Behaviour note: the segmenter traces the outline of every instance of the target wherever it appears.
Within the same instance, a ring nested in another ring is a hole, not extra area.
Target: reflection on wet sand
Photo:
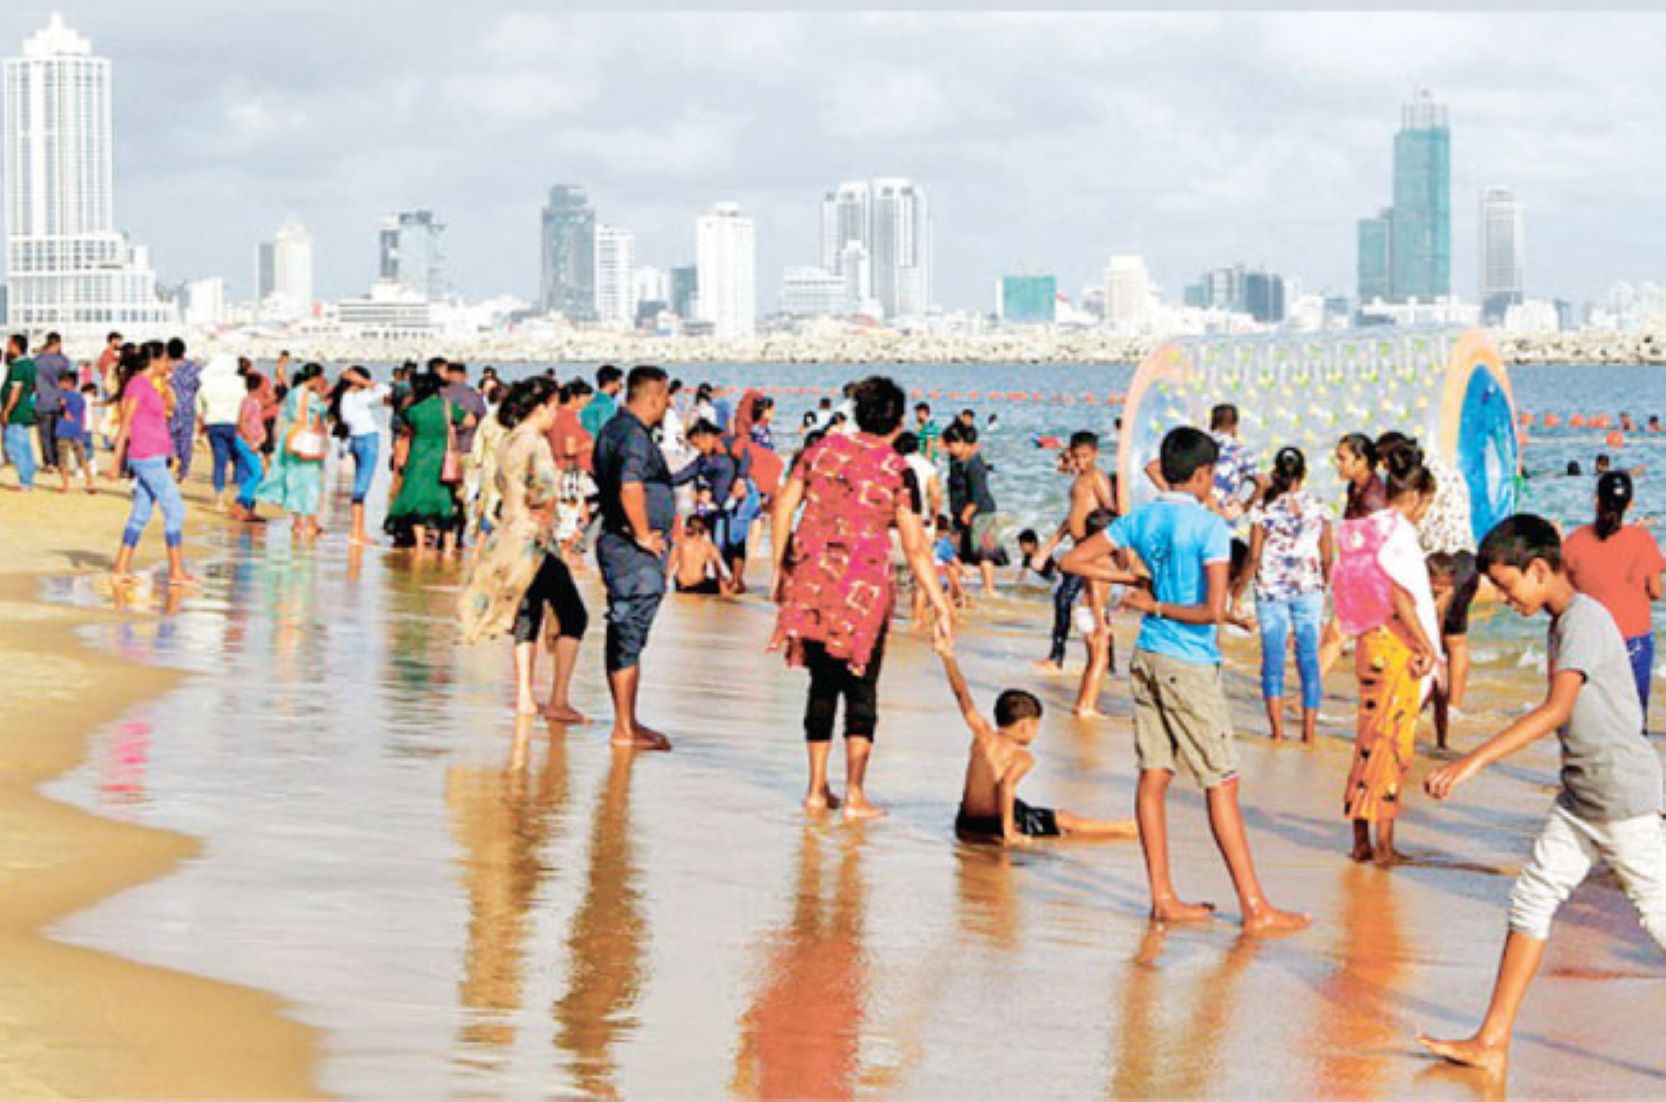
[[[638,1025],[634,1012],[644,980],[643,962],[649,934],[633,847],[629,802],[634,752],[615,747],[593,824],[584,898],[574,917],[567,945],[570,956],[568,992],[555,1002],[556,1045],[571,1057],[570,1069],[581,1093],[591,1096],[618,1096],[616,1048]]]
[[[866,959],[863,947],[865,892],[861,872],[861,834],[855,831],[842,832],[833,839],[824,839],[817,827],[807,826],[801,834],[793,909],[788,923],[770,938],[771,949],[760,988],[742,1019],[731,1090],[738,1095],[766,1098],[849,1098],[857,1081],[866,986]],[[823,846],[840,848],[830,893],[823,868]]]
[[[1264,944],[1262,940],[1241,936],[1223,953],[1212,940],[1191,948],[1215,960],[1201,976],[1183,975],[1184,967],[1163,965],[1162,958],[1171,938],[1198,936],[1195,931],[1176,931],[1154,924],[1147,929],[1126,980],[1112,1082],[1106,1093],[1113,1097],[1198,1098],[1220,1081],[1223,1048],[1230,1051],[1231,1040],[1243,1024],[1239,1019],[1238,982]]]
[[[560,819],[569,795],[565,740],[558,734],[550,738],[542,767],[531,774],[533,719],[517,720],[508,766],[454,766],[447,771],[446,796],[454,831],[463,850],[464,882],[468,890],[470,919],[458,999],[468,1012],[458,1036],[470,1062],[483,1062],[482,1046],[507,1048],[515,1039],[514,1014],[522,1005],[527,940],[531,925],[530,911],[546,869],[540,857],[551,836],[553,822]]]
[[[1404,957],[1397,897],[1392,875],[1356,864],[1342,871],[1340,892],[1342,903],[1335,931],[1335,969],[1319,986],[1327,1009],[1316,1018],[1320,1027],[1313,1034],[1315,1080],[1312,1093],[1319,1096],[1378,1094],[1390,1089],[1386,1056],[1404,1045],[1408,1026],[1395,1012],[1393,1004]]]
[[[1012,853],[1004,848],[961,844],[956,846],[956,879],[959,895],[959,917],[963,929],[986,940],[992,947],[1013,951],[1020,947],[1019,897],[1015,886]]]

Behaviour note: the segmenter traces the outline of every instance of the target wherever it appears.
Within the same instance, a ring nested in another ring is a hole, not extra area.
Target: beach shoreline
[[[9,1058],[0,1062],[0,1097],[314,1097],[319,1033],[288,1018],[286,1005],[273,995],[60,943],[50,935],[55,923],[114,894],[165,874],[201,852],[198,839],[92,814],[44,795],[41,787],[81,765],[94,732],[177,687],[186,675],[129,662],[97,650],[77,635],[84,626],[150,613],[80,608],[43,601],[40,587],[49,576],[105,571],[129,500],[106,482],[100,495],[60,495],[45,486],[28,496],[12,492],[16,474],[7,470],[3,485],[5,556],[0,564],[0,659],[9,674],[0,688],[0,878],[7,900],[0,926],[8,982],[0,993],[0,1034]]]

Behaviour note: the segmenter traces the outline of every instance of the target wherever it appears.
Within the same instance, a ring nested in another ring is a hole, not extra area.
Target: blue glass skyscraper
[[[1450,134],[1446,108],[1434,102],[1430,91],[1422,90],[1414,102],[1402,107],[1402,124],[1394,143],[1394,174],[1390,258],[1390,297],[1401,302],[1414,298],[1424,302],[1451,294]]]

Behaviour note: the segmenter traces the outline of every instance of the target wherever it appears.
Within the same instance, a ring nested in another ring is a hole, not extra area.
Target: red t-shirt
[[[578,468],[588,473],[593,473],[593,460],[594,442],[588,431],[582,425],[578,411],[566,406],[559,409],[548,433],[549,444],[558,467],[565,470],[572,466],[568,456],[570,440]]]
[[[1651,603],[1645,588],[1647,579],[1666,571],[1666,561],[1651,534],[1640,526],[1626,525],[1606,540],[1599,540],[1591,526],[1581,527],[1566,538],[1563,548],[1565,566],[1575,588],[1601,603],[1613,617],[1623,637],[1629,640],[1649,633],[1651,629]]]

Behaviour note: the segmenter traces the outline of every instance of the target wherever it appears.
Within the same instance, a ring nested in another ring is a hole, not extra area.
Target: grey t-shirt
[[[1578,817],[1593,822],[1611,822],[1659,813],[1662,800],[1662,773],[1658,756],[1643,734],[1643,717],[1624,640],[1609,613],[1597,600],[1578,593],[1566,611],[1550,622],[1548,652],[1551,673],[1577,669],[1585,678],[1568,723],[1557,732],[1562,746],[1562,787],[1558,803]]]

